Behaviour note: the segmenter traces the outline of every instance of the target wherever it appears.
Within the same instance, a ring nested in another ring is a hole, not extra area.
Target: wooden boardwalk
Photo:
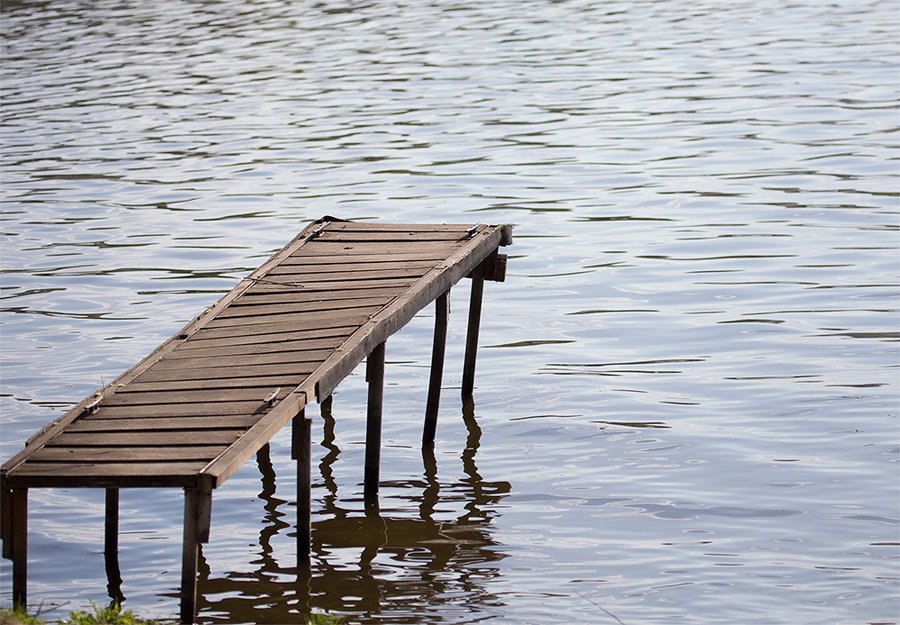
[[[309,549],[310,419],[303,414],[306,402],[327,400],[338,384],[366,357],[369,388],[364,488],[367,497],[377,496],[385,341],[424,307],[436,300],[436,324],[422,444],[433,444],[441,380],[450,288],[466,275],[473,278],[462,393],[471,397],[484,280],[504,280],[506,257],[497,253],[499,246],[511,243],[509,227],[477,225],[401,225],[353,222],[325,218],[314,223],[213,305],[136,365],[33,436],[23,450],[0,467],[3,555],[13,561],[13,603],[26,603],[27,489],[43,487],[100,487],[107,491],[106,553],[116,552],[119,489],[134,487],[179,487],[185,489],[185,510],[181,620],[191,622],[195,614],[198,543],[208,541],[212,490],[220,485],[280,429],[292,421],[293,456],[298,461],[298,549],[303,556]]]

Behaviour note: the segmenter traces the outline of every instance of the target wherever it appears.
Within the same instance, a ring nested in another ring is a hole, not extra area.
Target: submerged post
[[[183,623],[193,623],[196,613],[198,563],[200,542],[208,542],[211,507],[211,481],[201,474],[197,486],[192,488],[185,487],[182,565],[181,596],[181,619]]]
[[[366,375],[368,386],[366,445],[364,469],[364,499],[371,500],[377,496],[379,487],[379,475],[383,393],[385,354],[385,343],[381,342],[370,353],[367,360]]]
[[[449,290],[437,298],[435,302],[435,314],[436,312],[430,375],[422,443],[424,447],[433,446],[436,432],[436,427],[440,397],[449,313]]]
[[[120,603],[124,598],[121,591],[122,580],[118,560],[118,537],[119,515],[119,488],[106,488],[105,506],[104,561],[108,584],[108,591],[111,598]]]
[[[27,601],[27,489],[14,489],[5,494],[4,503],[9,506],[9,510],[4,511],[4,515],[8,515],[8,535],[4,537],[4,555],[12,560],[12,566],[13,606],[25,606]]]
[[[464,400],[473,396],[475,364],[476,360],[484,284],[484,264],[482,263],[471,273],[472,281],[465,354],[461,394]]]
[[[297,461],[297,548],[298,564],[309,556],[311,544],[311,419],[305,416],[305,411],[301,410],[292,420],[292,458]]]

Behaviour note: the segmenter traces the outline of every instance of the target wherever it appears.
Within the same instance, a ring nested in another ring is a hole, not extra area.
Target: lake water
[[[10,458],[34,431],[148,353],[313,220],[324,215],[393,222],[515,223],[507,282],[487,283],[473,411],[458,399],[468,283],[454,288],[444,391],[434,457],[419,450],[434,315],[430,306],[388,342],[380,513],[366,515],[362,499],[365,386],[361,370],[343,382],[324,417],[314,404],[313,576],[298,575],[294,537],[294,470],[286,431],[214,493],[211,541],[203,547],[199,623],[298,623],[309,610],[334,612],[350,623],[676,623],[825,624],[896,623],[900,620],[900,324],[899,141],[900,13],[896,1],[510,1],[132,1],[4,2],[2,10],[2,459]],[[103,491],[59,489],[30,492],[29,600],[59,607],[50,616],[108,601],[102,554]],[[182,522],[182,492],[162,489],[122,491],[120,557],[126,607],[149,618],[177,616]],[[3,560],[0,601],[11,602],[11,567]]]

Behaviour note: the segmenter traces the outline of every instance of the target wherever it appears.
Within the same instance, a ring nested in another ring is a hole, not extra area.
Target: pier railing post
[[[310,555],[311,543],[311,419],[305,416],[305,411],[301,410],[292,420],[292,458],[297,461],[297,551],[298,561],[301,562]]]
[[[208,542],[211,507],[211,481],[201,474],[196,487],[185,489],[181,593],[181,619],[183,623],[193,623],[196,613],[197,589],[197,577],[200,542]]]
[[[437,298],[435,302],[435,313],[436,313],[430,374],[425,416],[425,421],[422,441],[423,447],[433,446],[436,432],[436,427],[439,408],[440,397],[449,313],[449,290]]]
[[[463,399],[471,398],[473,394],[475,365],[477,352],[484,283],[484,266],[482,262],[472,273],[472,279],[466,344],[461,394]]]
[[[367,358],[366,374],[368,391],[366,442],[364,473],[364,499],[371,500],[376,498],[379,490],[379,477],[382,413],[384,375],[385,361],[385,343],[381,342],[372,351]]]

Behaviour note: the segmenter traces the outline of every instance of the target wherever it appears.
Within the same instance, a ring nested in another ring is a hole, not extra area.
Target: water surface
[[[900,618],[900,514],[898,410],[898,16],[896,2],[525,1],[461,2],[99,2],[4,2],[2,10],[2,346],[2,458],[10,458],[36,429],[138,360],[280,247],[309,221],[326,214],[385,222],[516,223],[507,283],[487,285],[474,408],[458,400],[468,284],[454,288],[444,393],[435,454],[423,456],[419,447],[434,312],[428,308],[388,342],[380,511],[366,513],[362,499],[365,385],[360,371],[341,383],[330,411],[314,414],[314,542],[310,577],[297,570],[293,532],[295,480],[285,432],[214,494],[211,542],[203,547],[199,622],[298,622],[309,610],[328,610],[353,623],[896,623]],[[102,554],[103,492],[57,489],[30,492],[29,599],[36,602],[72,601],[57,613],[108,601]],[[120,553],[126,607],[148,617],[177,614],[182,510],[180,491],[123,491]],[[10,601],[10,566],[2,561],[2,600]]]

